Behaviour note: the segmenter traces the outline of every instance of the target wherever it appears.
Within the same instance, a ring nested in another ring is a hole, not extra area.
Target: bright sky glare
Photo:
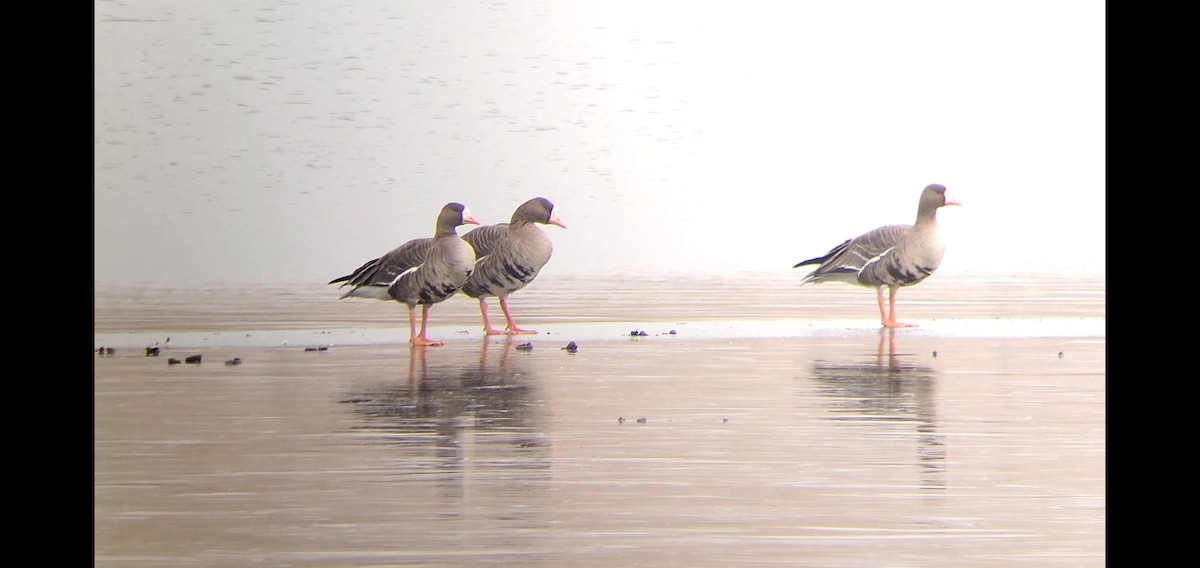
[[[504,222],[530,196],[547,196],[569,228],[546,227],[557,248],[544,274],[652,275],[782,270],[878,225],[913,222],[919,192],[928,183],[942,183],[965,207],[944,209],[939,218],[948,250],[942,269],[1018,275],[1027,270],[1097,274],[1105,271],[1105,4],[1085,1],[744,2],[515,0],[467,3],[369,0],[353,3],[286,1],[169,3],[100,1],[95,3],[95,281],[100,282],[233,283],[326,282],[412,238],[428,236],[443,203],[461,201],[483,222]]]

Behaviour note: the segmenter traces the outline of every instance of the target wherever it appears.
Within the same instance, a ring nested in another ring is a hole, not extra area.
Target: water
[[[842,286],[798,289],[785,277],[761,280],[751,293],[736,281],[716,278],[693,283],[699,295],[654,281],[567,282],[550,276],[512,299],[519,322],[542,331],[536,336],[482,339],[471,300],[459,296],[434,309],[444,348],[409,349],[403,308],[380,302],[337,301],[334,288],[296,287],[266,298],[261,288],[97,290],[96,345],[117,345],[117,352],[95,360],[95,557],[97,566],[615,566],[1014,566],[1100,566],[1105,564],[1105,389],[1104,288],[1102,282],[935,280],[901,293],[902,316],[922,327],[880,333],[871,292]],[[170,348],[158,358],[143,356],[144,342],[171,336]],[[203,353],[201,365],[168,365],[164,358]],[[627,337],[634,327],[650,331],[647,337]],[[561,350],[568,340],[578,341],[577,353]],[[243,365],[221,364],[236,355]]]
[[[431,236],[435,215],[447,201],[462,201],[483,223],[505,222],[517,205],[538,194],[550,199],[570,229],[547,228],[556,248],[553,269],[587,276],[621,270],[760,270],[787,267],[878,225],[912,222],[921,187],[941,182],[966,205],[939,215],[948,250],[943,267],[1016,271],[1019,266],[1104,272],[1106,202],[1105,9],[1100,3],[1015,4],[1003,10],[946,10],[938,5],[877,3],[864,23],[861,6],[838,3],[683,3],[518,1],[477,3],[359,0],[351,6],[283,0],[163,3],[98,0],[94,5],[94,272],[101,279],[189,282],[279,280],[328,281],[412,238]]]

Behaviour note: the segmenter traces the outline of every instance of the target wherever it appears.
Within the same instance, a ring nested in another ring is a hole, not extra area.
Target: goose
[[[900,224],[883,226],[843,242],[822,256],[799,262],[793,268],[814,264],[819,265],[804,277],[801,283],[843,282],[876,288],[882,327],[888,328],[911,327],[915,324],[896,322],[895,297],[900,288],[916,284],[926,279],[937,269],[944,256],[944,245],[939,237],[936,214],[938,209],[944,206],[962,204],[946,197],[946,187],[931,183],[921,191],[915,225]],[[883,290],[888,289],[888,308],[885,313]]]
[[[339,287],[354,286],[339,299],[354,297],[397,301],[407,305],[410,325],[410,344],[417,346],[441,346],[446,342],[430,340],[426,334],[429,309],[433,304],[446,300],[460,290],[473,271],[476,258],[474,250],[457,233],[457,226],[480,223],[462,203],[450,202],[443,207],[437,219],[434,236],[410,240],[382,256],[365,263],[351,274],[332,280],[329,284],[342,283]],[[416,308],[419,304],[422,308],[419,334],[416,325]]]
[[[462,290],[465,295],[478,299],[485,335],[516,334],[535,334],[536,330],[519,328],[513,318],[507,301],[509,296],[532,282],[551,257],[553,251],[552,242],[536,224],[553,224],[565,229],[566,225],[554,212],[554,205],[547,198],[535,197],[522,204],[514,211],[509,222],[477,227],[464,235],[463,239],[473,247],[477,258],[474,271]],[[493,296],[497,298],[506,320],[505,330],[494,329],[489,322],[487,298]]]

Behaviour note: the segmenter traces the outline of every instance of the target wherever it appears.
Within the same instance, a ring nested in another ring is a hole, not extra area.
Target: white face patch
[[[547,223],[561,227],[565,229],[566,227],[565,223],[560,219],[558,217],[553,207],[550,212],[550,216]]]
[[[472,216],[468,207],[464,205],[461,215],[463,224],[482,224],[482,222]]]

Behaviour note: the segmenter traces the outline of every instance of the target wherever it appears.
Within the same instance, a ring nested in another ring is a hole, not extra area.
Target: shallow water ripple
[[[330,565],[612,565],[718,565],[1102,565],[1104,556],[1104,345],[1085,341],[1005,340],[981,351],[979,341],[898,335],[890,337],[686,342],[665,338],[590,343],[573,355],[542,344],[524,353],[505,338],[435,349],[354,345],[317,354],[287,348],[256,349],[240,367],[167,368],[143,357],[97,359],[96,451],[97,565],[242,565],[246,562]],[[1041,361],[1021,363],[1023,355],[1039,352]],[[1081,362],[1056,357],[1061,348]]]

